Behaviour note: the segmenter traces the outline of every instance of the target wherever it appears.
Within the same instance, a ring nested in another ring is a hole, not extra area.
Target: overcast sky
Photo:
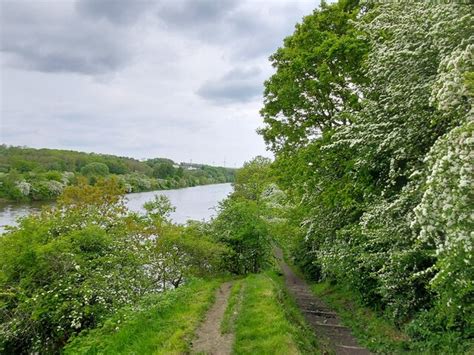
[[[178,161],[190,161],[231,166],[237,166],[259,154],[268,156],[262,139],[255,131],[262,123],[258,112],[262,105],[263,81],[273,73],[267,58],[282,44],[283,38],[293,32],[294,25],[317,6],[318,1],[302,0],[154,0],[0,0],[1,102],[0,143],[36,147],[58,148],[114,154],[139,158],[168,157]]]

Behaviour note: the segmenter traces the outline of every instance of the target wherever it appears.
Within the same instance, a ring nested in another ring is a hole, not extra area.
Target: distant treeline
[[[79,179],[87,179],[90,184],[95,184],[99,179],[117,176],[126,192],[136,192],[187,187],[208,184],[232,182],[234,178],[234,169],[198,164],[176,163],[172,160],[163,158],[157,158],[141,161],[128,157],[54,149],[38,149],[0,145],[0,198],[11,200],[42,200],[55,199],[67,185],[76,185]]]

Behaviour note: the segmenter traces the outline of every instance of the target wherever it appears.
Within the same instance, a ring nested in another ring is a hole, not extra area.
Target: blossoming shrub
[[[474,330],[473,316],[474,312],[474,286],[473,282],[474,272],[474,216],[472,208],[474,204],[474,150],[474,121],[468,121],[464,125],[452,130],[435,144],[426,159],[428,164],[429,172],[423,197],[419,205],[415,209],[416,217],[414,227],[419,229],[418,240],[427,249],[431,251],[436,258],[437,262],[429,271],[433,274],[430,285],[437,295],[437,311],[444,317],[446,323],[461,325]]]
[[[307,16],[271,59],[277,71],[265,84],[263,116],[265,126],[261,131],[269,147],[276,155],[276,177],[300,214],[295,221],[304,232],[296,242],[295,259],[311,277],[341,284],[357,292],[361,301],[393,320],[399,327],[407,327],[412,338],[426,342],[419,351],[463,352],[465,340],[473,337],[474,278],[472,244],[474,237],[473,155],[474,39],[472,32],[474,24],[473,7],[462,3],[357,2],[340,0],[336,4],[326,5]],[[332,44],[329,54],[335,53],[336,41],[343,32],[345,42],[363,42],[364,54],[347,51],[348,61],[334,60],[321,62],[308,54],[320,53],[322,44]],[[337,98],[341,89],[347,89],[357,97],[356,105],[347,105],[342,99],[320,114],[314,110],[328,98]],[[321,20],[331,35],[327,41],[317,41]],[[325,82],[317,74],[329,71],[337,77],[325,76]],[[285,80],[295,84],[293,90],[287,92]],[[299,43],[302,29],[306,29],[303,43]],[[362,75],[362,80],[352,81],[352,75]],[[310,89],[325,87],[323,93]],[[276,60],[285,52],[285,60]],[[350,16],[350,22],[339,21]]]
[[[59,182],[54,180],[48,181],[37,181],[32,184],[31,189],[30,195],[33,200],[48,200],[57,198],[62,192],[64,188],[63,184]]]
[[[67,191],[57,209],[44,211],[40,215],[24,218],[18,227],[0,238],[0,285],[1,289],[0,328],[0,345],[3,352],[14,353],[26,351],[57,352],[71,335],[85,328],[94,327],[108,315],[122,305],[131,303],[150,289],[150,283],[144,272],[137,248],[133,248],[134,240],[128,235],[119,191],[115,185]]]

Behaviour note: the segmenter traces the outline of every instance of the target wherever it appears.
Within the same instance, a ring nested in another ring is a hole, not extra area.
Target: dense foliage
[[[170,159],[158,158],[141,161],[130,158],[99,154],[60,150],[46,149],[38,149],[0,145],[0,198],[12,200],[47,200],[56,199],[61,193],[64,187],[77,184],[79,178],[86,177],[90,184],[94,184],[102,177],[117,176],[126,192],[136,192],[187,187],[192,186],[219,183],[232,182],[234,178],[234,169],[197,164],[182,163],[178,165]]]
[[[100,334],[129,336],[139,325],[130,322],[123,333],[114,331],[124,315],[137,311],[134,304],[147,304],[144,318],[148,318],[151,300],[166,300],[174,296],[156,296],[160,292],[178,287],[196,276],[216,275],[225,272],[239,275],[260,272],[270,264],[273,239],[290,249],[294,260],[309,277],[346,290],[409,336],[405,350],[433,353],[461,353],[474,336],[474,267],[473,263],[474,197],[474,113],[472,107],[474,92],[474,7],[461,3],[374,3],[362,5],[353,0],[343,0],[314,10],[271,58],[276,73],[265,83],[264,126],[260,131],[276,159],[254,158],[235,174],[234,192],[219,207],[219,215],[210,222],[175,226],[169,222],[170,202],[160,196],[145,205],[146,215],[131,214],[123,205],[123,192],[234,180],[232,170],[198,165],[175,164],[168,159],[152,159],[145,162],[112,156],[0,146],[0,189],[2,198],[24,199],[59,198],[57,207],[23,219],[0,239],[0,352],[60,352],[67,341],[82,331],[97,328],[98,337],[79,337],[74,344],[82,349],[101,348]],[[247,294],[255,293],[247,304],[269,304],[258,287],[248,286]],[[247,306],[243,319],[264,319],[252,313],[260,307]],[[189,290],[175,295],[189,306]],[[209,302],[210,288],[201,302]],[[203,309],[193,313],[193,323]]]
[[[265,219],[267,204],[262,198],[263,189],[268,183],[268,171],[270,167],[270,160],[259,157],[243,165],[245,166],[237,171],[234,186],[234,192],[220,204],[217,217],[210,225],[216,240],[228,247],[228,251],[223,260],[226,269],[235,274],[246,274],[259,272],[267,266],[269,262],[271,249],[270,240],[269,225]]]
[[[214,275],[220,272],[222,255],[226,250],[225,246],[215,242],[201,225],[196,223],[185,226],[175,226],[168,221],[168,214],[172,208],[166,198],[157,198],[146,205],[147,214],[139,215],[129,212],[124,205],[123,190],[115,179],[99,180],[95,186],[84,183],[66,188],[58,201],[56,208],[43,210],[41,214],[23,218],[19,224],[0,238],[0,352],[11,353],[37,352],[42,353],[57,353],[70,337],[83,330],[97,327],[122,307],[133,305],[146,296],[161,292],[166,289],[177,287],[192,277]]]
[[[313,15],[305,17],[302,23],[296,25],[295,33],[284,40],[284,47],[278,49],[269,59],[277,71],[265,84],[265,105],[261,111],[266,126],[260,130],[266,141],[275,152],[291,151],[303,146],[319,135],[321,131],[349,123],[350,117],[349,113],[360,107],[358,87],[367,81],[362,70],[362,62],[367,52],[367,43],[359,36],[359,32],[352,24],[360,12],[356,1],[343,1],[329,7],[323,3],[321,12],[316,11]]]
[[[325,4],[305,19],[270,59],[277,71],[266,83],[264,107],[262,111],[265,125],[260,131],[277,158],[273,170],[278,184],[286,193],[292,208],[286,215],[294,236],[292,242],[294,258],[310,277],[341,283],[359,293],[361,300],[405,328],[413,338],[429,343],[432,348],[462,349],[463,340],[474,336],[474,271],[472,246],[474,223],[472,187],[474,183],[473,79],[474,63],[473,7],[466,4],[392,3],[361,6],[355,1],[342,0],[335,4]]]

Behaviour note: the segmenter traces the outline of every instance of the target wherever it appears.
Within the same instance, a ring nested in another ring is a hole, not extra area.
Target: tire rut
[[[371,354],[368,350],[358,345],[356,340],[351,333],[350,329],[342,324],[336,312],[331,309],[320,299],[314,296],[307,283],[296,275],[286,263],[283,258],[282,250],[275,247],[274,252],[277,258],[285,279],[286,286],[295,299],[298,306],[308,322],[314,330],[318,338],[324,340],[328,345],[330,349],[338,355],[362,355]]]
[[[205,319],[196,332],[196,337],[192,344],[191,354],[227,355],[231,353],[234,336],[233,334],[222,334],[220,328],[221,323],[227,306],[232,286],[232,282],[227,282],[222,284],[216,292],[215,301],[207,313]]]

